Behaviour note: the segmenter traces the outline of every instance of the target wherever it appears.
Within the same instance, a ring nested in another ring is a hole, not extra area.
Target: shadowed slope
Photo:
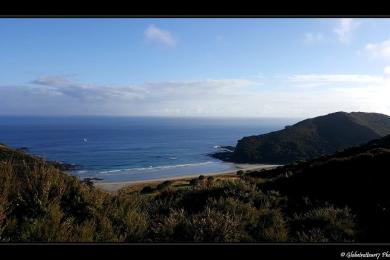
[[[390,117],[382,114],[372,113],[353,112],[353,113],[339,112],[304,120],[292,126],[286,127],[285,129],[258,136],[245,137],[238,141],[236,148],[233,155],[233,160],[237,162],[247,162],[284,164],[299,160],[306,160],[333,153],[351,146],[358,145],[383,136],[390,133]]]

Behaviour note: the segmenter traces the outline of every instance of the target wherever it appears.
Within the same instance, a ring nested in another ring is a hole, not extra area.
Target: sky
[[[312,18],[233,18],[227,19],[205,18],[167,18],[155,19],[147,18],[53,19],[23,18],[17,19],[1,18],[0,23],[0,115],[70,116],[75,115],[204,117],[311,117],[338,111],[360,111],[390,114],[390,19]]]

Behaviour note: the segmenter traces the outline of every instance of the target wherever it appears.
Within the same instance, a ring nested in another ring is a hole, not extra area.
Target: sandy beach
[[[277,165],[253,164],[234,164],[235,169],[227,170],[229,171],[211,172],[205,173],[189,174],[178,176],[162,178],[146,180],[133,181],[117,182],[95,182],[94,185],[96,187],[109,192],[115,192],[124,187],[135,185],[146,184],[154,184],[162,182],[168,180],[186,180],[195,178],[201,175],[207,176],[224,175],[234,175],[240,170],[249,171],[274,168],[280,166]]]

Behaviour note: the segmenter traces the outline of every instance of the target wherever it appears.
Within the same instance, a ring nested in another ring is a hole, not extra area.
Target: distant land
[[[240,163],[251,163],[284,164],[291,163],[295,161],[312,159],[321,156],[331,154],[349,147],[362,144],[371,140],[390,134],[390,117],[386,115],[377,113],[351,112],[353,113],[339,112],[338,112],[301,121],[291,126],[286,126],[285,129],[255,136],[251,136],[245,137],[238,141],[235,149],[230,148],[231,152],[226,150],[211,155],[214,157],[222,160]]]

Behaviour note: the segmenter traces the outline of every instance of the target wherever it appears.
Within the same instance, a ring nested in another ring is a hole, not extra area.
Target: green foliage
[[[342,208],[326,207],[324,208],[317,208],[300,215],[295,215],[291,225],[297,230],[296,234],[298,242],[353,242],[355,233],[355,217],[349,208]]]
[[[241,233],[236,231],[240,224],[240,216],[234,215],[227,213],[222,213],[212,209],[206,206],[205,210],[193,216],[191,220],[191,227],[193,234],[193,241],[198,242],[239,242],[240,240]]]
[[[212,182],[214,181],[214,177],[212,176],[208,176],[207,179],[207,181],[211,183]]]
[[[142,194],[151,193],[155,190],[150,186],[145,186],[141,191]]]
[[[331,156],[326,156],[310,161],[302,162],[270,170],[248,173],[229,179],[207,177],[193,179],[185,189],[177,188],[172,181],[163,182],[154,189],[149,186],[144,187],[141,192],[121,191],[116,194],[106,193],[63,173],[57,168],[39,159],[14,156],[10,155],[5,159],[0,159],[0,242],[190,242],[355,242],[390,241],[388,220],[390,216],[390,193],[387,186],[390,180],[385,167],[390,160],[390,136],[362,146],[349,149]]]
[[[182,209],[176,210],[172,210],[169,215],[156,224],[152,230],[153,234],[152,236],[155,241],[170,242],[174,241],[175,242],[191,241],[196,242],[239,242],[241,234],[236,230],[240,225],[240,220],[239,216],[228,214],[230,213],[223,213],[207,207],[204,210],[196,214],[190,215]]]
[[[342,150],[351,146],[358,145],[383,136],[390,134],[390,117],[382,114],[356,112],[352,113],[338,112],[327,115],[304,120],[282,130],[256,136],[245,137],[238,141],[233,156],[233,161],[240,162],[248,162],[284,164],[291,163],[295,161],[311,159]]]
[[[1,194],[0,203],[0,241],[13,241],[17,242],[26,241],[80,241],[84,242],[93,241],[141,241],[145,236],[147,221],[146,216],[134,198],[121,198],[117,196],[113,196],[82,183],[75,178],[62,173],[58,169],[39,160],[33,159],[29,162],[23,161],[0,161],[0,190]]]
[[[157,185],[157,190],[163,190],[169,188],[172,183],[172,181],[168,181],[170,180],[166,181],[165,181]]]
[[[199,182],[200,184],[200,180],[197,178],[193,178],[195,179],[191,179],[190,184],[190,185],[194,186],[198,185]]]

